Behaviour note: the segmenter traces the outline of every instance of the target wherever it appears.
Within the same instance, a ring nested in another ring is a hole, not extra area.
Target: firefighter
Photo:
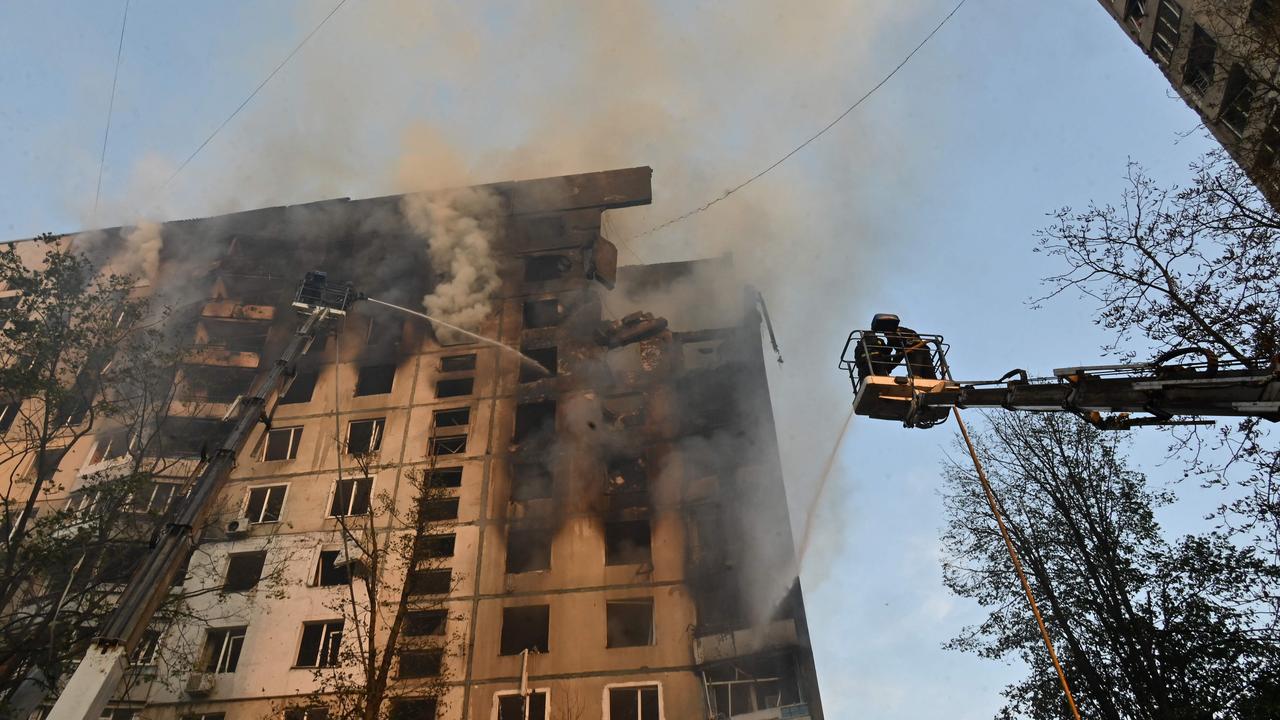
[[[928,344],[912,329],[899,325],[894,332],[888,334],[889,341],[895,350],[891,365],[896,366],[898,362],[902,362],[907,369],[909,376],[922,379],[937,380],[937,374],[934,365],[932,353]]]

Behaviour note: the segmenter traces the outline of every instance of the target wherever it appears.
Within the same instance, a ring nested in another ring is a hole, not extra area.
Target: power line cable
[[[635,240],[657,232],[707,210],[770,172],[826,133],[862,104],[884,85],[911,60],[913,56],[927,44],[958,11],[968,0],[960,0],[952,9],[889,73],[858,99],[824,127],[767,167],[715,198],[692,210],[639,233],[631,238]]]
[[[118,80],[118,75],[121,63],[123,44],[127,22],[130,0],[125,0],[124,4],[115,65],[113,73],[113,80],[106,119],[94,200],[93,211],[93,220],[95,225],[99,204],[100,194],[111,123]]]
[[[239,114],[274,77],[341,8],[348,0],[340,0],[329,12],[293,49],[255,88],[217,127],[178,167],[160,187],[160,189],[166,188],[182,171],[214,138],[224,128]]]

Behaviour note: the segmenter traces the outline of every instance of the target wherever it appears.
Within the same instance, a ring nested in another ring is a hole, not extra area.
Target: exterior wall
[[[164,638],[166,647],[198,649],[207,627],[248,626],[237,670],[218,674],[207,698],[183,692],[186,668],[159,668],[166,683],[140,684],[127,699],[149,720],[220,711],[233,720],[271,716],[283,700],[318,691],[310,669],[292,668],[303,622],[334,618],[330,605],[346,587],[309,587],[320,548],[339,541],[337,520],[326,517],[336,478],[356,473],[335,440],[353,419],[386,418],[381,449],[371,467],[375,494],[386,492],[397,507],[409,507],[417,497],[407,473],[433,465],[426,453],[435,410],[468,406],[471,413],[465,454],[437,458],[438,467],[462,466],[458,519],[446,529],[457,536],[449,566],[456,586],[444,602],[449,611],[441,718],[496,719],[495,695],[519,688],[522,658],[500,654],[504,607],[543,604],[550,606],[549,651],[528,656],[530,685],[550,691],[550,718],[607,718],[608,687],[658,682],[663,718],[710,717],[702,672],[727,658],[699,658],[699,643],[740,630],[745,654],[790,652],[809,715],[796,706],[788,717],[822,717],[799,592],[770,409],[754,300],[730,302],[721,326],[662,333],[612,351],[595,338],[612,305],[629,303],[628,284],[649,286],[648,297],[661,297],[664,278],[694,272],[695,263],[622,270],[612,293],[595,276],[610,277],[608,243],[600,235],[601,212],[649,202],[649,169],[636,169],[491,186],[507,207],[500,300],[479,332],[517,349],[525,341],[558,346],[557,377],[520,383],[518,358],[487,344],[441,345],[424,323],[363,303],[346,319],[337,342],[319,343],[298,367],[318,371],[311,402],[276,405],[271,425],[303,428],[296,459],[261,460],[266,428],[259,425],[240,454],[201,546],[203,561],[184,581],[194,616],[212,619],[182,627]],[[287,208],[166,225],[166,247],[188,237],[272,236],[272,246],[248,272],[275,275],[274,285],[291,289],[303,270],[317,266],[378,296],[377,276],[364,271],[342,241],[360,223],[395,206],[396,198],[319,203],[304,208],[308,222],[323,216],[329,236],[316,239],[290,227],[304,211]],[[215,338],[223,322],[257,323],[270,330],[261,352],[205,348],[188,357],[190,364],[218,368],[266,368],[297,322],[286,301],[235,294],[234,240],[206,289],[193,289],[197,343]],[[729,337],[722,353],[738,372],[700,412],[724,415],[698,437],[715,439],[722,426],[752,437],[742,457],[712,457],[726,467],[710,484],[694,475],[682,348]],[[763,613],[731,613],[712,623],[705,592],[686,575],[704,568],[691,558],[691,502],[726,508],[742,503],[723,536],[699,540],[728,548],[715,582],[732,582],[728,593],[776,593],[767,605],[791,628],[785,642],[761,643],[749,633],[775,619]],[[638,647],[606,648],[606,601],[647,597],[654,601],[654,643]],[[652,558],[647,564],[605,565],[604,524],[609,517],[650,519]],[[648,494],[641,508],[622,508],[604,491],[608,457],[624,450],[644,457]],[[277,585],[244,593],[218,593],[229,554],[264,549],[280,573]],[[507,537],[512,528],[547,528],[553,532],[550,570],[507,574]],[[242,514],[252,487],[288,484],[280,522],[255,524],[243,535],[225,532],[226,523]],[[531,446],[512,442],[519,403],[538,398],[556,399],[555,430]],[[513,464],[532,457],[547,457],[554,483],[550,500],[511,500]],[[550,250],[565,252],[573,264],[560,280],[525,282],[522,255]],[[354,397],[358,368],[372,359],[397,365],[391,393]],[[601,402],[621,393],[644,399],[642,423],[624,429],[603,420]],[[524,329],[523,302],[557,297],[567,312],[553,328]],[[363,342],[369,316],[401,332],[398,344],[381,350]],[[58,478],[73,491],[91,442],[67,454]],[[474,376],[471,395],[436,398],[437,379]],[[474,372],[443,373],[439,358],[473,352],[477,358]],[[177,404],[178,411],[216,418],[230,407],[224,402]],[[160,269],[161,281],[189,274],[177,249]],[[780,717],[776,708],[750,718]]]

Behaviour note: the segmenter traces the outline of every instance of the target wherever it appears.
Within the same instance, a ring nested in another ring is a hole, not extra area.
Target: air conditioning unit
[[[216,677],[214,673],[200,672],[194,672],[189,675],[185,690],[187,695],[194,697],[203,697],[209,695],[213,690]]]
[[[251,522],[248,517],[238,517],[226,523],[225,527],[225,531],[228,536],[242,536],[248,533]]]

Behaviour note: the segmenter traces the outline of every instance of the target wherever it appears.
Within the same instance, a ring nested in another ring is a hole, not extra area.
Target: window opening
[[[1200,25],[1196,24],[1193,28],[1192,38],[1186,62],[1184,66],[1183,81],[1184,85],[1198,95],[1203,95],[1209,88],[1213,82],[1217,43]]]
[[[368,420],[352,421],[349,425],[347,444],[347,453],[351,455],[364,455],[379,452],[385,423],[385,418],[377,418]]]
[[[465,427],[469,425],[470,417],[470,407],[457,408],[442,410],[437,410],[433,412],[433,424],[435,428],[458,427]]]
[[[513,440],[516,444],[525,441],[542,432],[554,432],[555,426],[556,404],[553,400],[544,400],[535,402],[517,404]]]
[[[709,667],[704,672],[707,694],[715,711],[719,716],[730,717],[749,714],[765,710],[797,704],[802,702],[793,662],[788,655],[759,658],[742,658],[728,664]]]
[[[1151,49],[1159,64],[1168,67],[1172,60],[1173,53],[1179,43],[1182,12],[1180,5],[1173,0],[1160,0],[1157,11],[1155,25],[1153,32]]]
[[[148,628],[144,632],[133,652],[130,659],[132,665],[151,665],[155,663],[161,636],[159,630]]]
[[[551,569],[551,559],[552,532],[544,529],[531,529],[529,530],[511,530],[508,535],[507,544],[506,573],[513,574],[541,571]]]
[[[1220,119],[1225,126],[1238,137],[1243,135],[1248,125],[1250,111],[1254,100],[1254,93],[1247,73],[1241,65],[1235,63],[1230,70],[1224,91]]]
[[[304,623],[302,636],[295,667],[332,667],[338,664],[340,647],[344,624],[344,620],[336,620],[314,623]]]
[[[299,446],[303,428],[299,426],[274,429],[267,432],[263,450],[262,460],[267,461],[292,460],[296,458]]]
[[[349,584],[350,576],[346,565],[338,566],[337,561],[342,555],[342,550],[321,550],[313,581],[315,585],[323,587],[345,585]]]
[[[458,516],[459,502],[458,498],[446,498],[444,499],[431,500],[421,504],[421,510],[425,520],[432,521],[456,520]]]
[[[280,404],[294,404],[311,402],[318,376],[318,371],[300,371],[296,375],[288,390],[280,400]]]
[[[568,256],[556,254],[530,256],[525,258],[525,273],[524,278],[526,282],[541,282],[555,280],[564,276],[572,266],[572,262]]]
[[[427,483],[428,487],[444,488],[454,488],[462,486],[463,474],[463,467],[455,467],[439,468],[428,471],[427,478]]]
[[[432,570],[414,570],[409,573],[410,594],[448,594],[452,589],[452,571],[448,569],[434,569]]]
[[[647,520],[639,521],[615,521],[605,523],[605,565],[617,565],[647,563],[651,561],[650,526]]]
[[[213,673],[229,673],[235,671],[244,641],[247,628],[243,627],[236,628],[210,629],[207,634],[205,672]]]
[[[399,652],[399,663],[398,678],[417,678],[432,677],[440,675],[443,662],[443,652],[439,650],[408,650]]]
[[[440,362],[440,372],[447,373],[469,371],[475,370],[476,366],[476,353],[454,355],[441,357]]]
[[[644,493],[648,488],[646,467],[643,458],[637,457],[625,457],[611,460],[607,467],[605,492],[610,493]]]
[[[415,561],[421,561],[431,559],[451,557],[455,554],[456,538],[455,534],[444,534],[440,535],[426,535],[419,538],[415,550],[414,557]]]
[[[654,645],[653,598],[639,598],[633,599],[606,601],[607,639],[607,647],[612,648]]]
[[[223,587],[223,592],[243,592],[254,588],[259,582],[265,564],[266,554],[265,550],[255,552],[235,554],[229,556],[228,565]]]
[[[500,655],[516,655],[527,649],[532,652],[549,653],[549,605],[504,607],[500,643]]]
[[[365,396],[390,393],[392,389],[396,369],[396,365],[377,365],[359,367],[355,393],[356,396]]]
[[[178,483],[157,481],[150,483],[132,494],[130,498],[130,506],[135,512],[155,514],[163,514],[167,512],[176,498],[183,497],[182,485]]]
[[[447,619],[447,612],[443,610],[427,610],[423,611],[411,611],[405,614],[404,631],[405,635],[410,637],[437,636],[443,635]]]
[[[498,695],[498,720],[526,720],[526,716],[524,712],[524,695],[505,693]],[[528,695],[529,705],[528,720],[547,720],[547,692],[534,691]]]
[[[431,438],[429,445],[429,455],[434,456],[443,456],[461,454],[465,454],[467,443],[467,435],[460,435],[437,437]]]
[[[9,430],[19,414],[21,407],[21,401],[19,401],[0,406],[0,436],[3,436]]]
[[[398,698],[391,701],[389,716],[388,720],[434,720],[437,716],[437,700],[433,698]]]
[[[551,473],[546,467],[539,463],[522,463],[514,466],[513,471],[513,483],[511,493],[511,499],[515,501],[522,501],[548,498],[552,497],[553,483]]]
[[[124,457],[128,454],[130,442],[130,432],[126,429],[119,429],[99,436],[88,464],[93,465],[106,461]],[[4,426],[0,420],[0,432],[3,432]],[[1,413],[4,408],[0,408]]]
[[[559,324],[561,320],[561,312],[557,298],[526,301],[523,305],[523,324],[525,329],[535,329],[553,327]]]
[[[366,515],[369,511],[373,478],[369,477],[339,479],[335,483],[333,497],[328,516],[333,517],[356,515]]]
[[[522,383],[531,382],[549,377],[553,377],[558,374],[557,353],[557,347],[532,348],[522,347],[521,352],[541,367],[535,367],[526,361],[521,361],[518,380]]]
[[[328,720],[329,716],[329,709],[323,706],[311,706],[309,707],[293,707],[285,709],[283,716],[283,720]]]
[[[473,391],[474,379],[470,377],[446,379],[438,380],[436,384],[436,398],[444,398],[471,395]]]
[[[609,688],[608,695],[609,711],[608,720],[659,720],[659,685],[647,685]]]
[[[280,519],[287,489],[287,485],[276,485],[252,488],[249,492],[246,514],[252,524],[278,522]]]

